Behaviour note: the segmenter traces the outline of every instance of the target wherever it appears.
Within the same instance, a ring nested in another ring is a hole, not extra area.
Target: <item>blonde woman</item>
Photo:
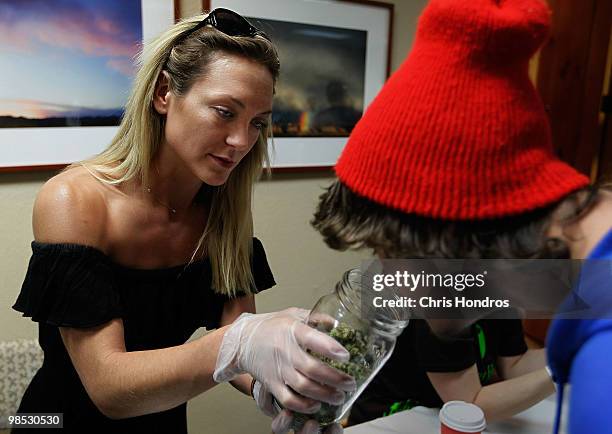
[[[275,285],[262,244],[252,236],[251,189],[267,158],[266,140],[279,64],[275,48],[266,36],[233,11],[218,8],[207,15],[181,21],[145,47],[140,59],[141,65],[118,132],[109,147],[98,156],[75,165],[48,181],[39,193],[34,207],[32,255],[25,281],[14,308],[39,323],[40,342],[46,358],[22,399],[19,413],[63,413],[64,432],[146,433],[186,433],[186,401],[226,380],[245,394],[252,393],[264,411],[270,414],[271,393],[287,410],[315,412],[322,401],[338,403],[354,385],[352,378],[319,362],[301,348],[307,348],[341,361],[349,355],[336,341],[303,325],[304,312],[296,309],[256,316],[253,294]],[[285,431],[292,417],[286,409],[272,422],[275,432]],[[216,330],[186,344],[193,331],[203,326]],[[318,425],[311,421],[302,432],[316,431]]]

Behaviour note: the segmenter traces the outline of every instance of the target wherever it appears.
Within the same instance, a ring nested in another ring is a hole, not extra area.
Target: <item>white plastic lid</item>
[[[483,411],[476,405],[462,401],[450,401],[445,403],[439,414],[440,422],[452,429],[467,433],[477,433],[482,431],[486,428],[486,423]]]

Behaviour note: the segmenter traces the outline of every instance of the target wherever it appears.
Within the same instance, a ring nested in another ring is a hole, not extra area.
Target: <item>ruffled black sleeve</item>
[[[276,285],[272,272],[268,263],[264,248],[260,240],[256,238],[253,238],[252,272],[256,288],[256,292],[260,292]]]
[[[93,327],[124,315],[120,296],[114,285],[114,272],[109,259],[103,252],[92,247],[73,244],[51,244],[32,242],[33,252],[21,291],[13,308],[34,321],[56,326],[75,327]]]
[[[253,246],[251,261],[251,271],[255,285],[251,292],[256,294],[272,287],[276,285],[273,274],[268,263],[264,247],[259,239],[254,237],[252,240]],[[215,295],[221,303],[231,300],[231,297],[216,290],[216,288],[213,288]],[[248,292],[241,288],[236,289],[236,297],[243,296]]]

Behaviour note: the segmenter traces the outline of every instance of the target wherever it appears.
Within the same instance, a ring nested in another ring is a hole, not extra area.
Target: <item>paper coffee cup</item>
[[[450,401],[444,404],[440,411],[439,416],[441,424],[441,434],[479,434],[486,428],[486,423],[483,411],[477,406],[473,404],[460,401]]]

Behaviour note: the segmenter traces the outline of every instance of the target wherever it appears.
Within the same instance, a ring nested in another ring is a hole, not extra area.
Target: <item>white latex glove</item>
[[[274,418],[271,427],[274,434],[288,434],[293,418],[292,414],[286,410],[279,412],[274,408],[273,397],[259,381],[256,381],[253,388],[253,397],[261,411],[265,414]],[[314,419],[307,422],[298,434],[318,434],[318,424]],[[327,427],[323,434],[343,434],[343,428],[338,424],[334,424]]]
[[[276,434],[284,434],[288,433],[293,419],[291,412],[287,410],[282,410],[275,418],[272,423],[272,431]],[[301,430],[295,434],[319,434],[319,425],[316,420],[312,419],[307,421]],[[341,425],[337,424],[333,424],[326,427],[322,434],[342,434],[344,431]]]
[[[243,373],[249,373],[272,393],[284,408],[302,413],[314,413],[320,409],[320,400],[336,406],[344,402],[344,391],[352,391],[355,387],[354,379],[348,375],[329,366],[307,353],[304,349],[309,349],[321,355],[344,363],[349,360],[349,353],[333,338],[306,325],[305,321],[309,312],[305,310],[293,308],[278,312],[263,314],[252,314],[244,313],[227,329],[220,347],[213,379],[217,382],[229,381]]]
[[[272,394],[268,391],[266,387],[262,385],[259,381],[255,380],[253,388],[253,397],[259,409],[266,415],[271,417],[275,417],[278,413],[274,407],[273,401],[274,399]]]

